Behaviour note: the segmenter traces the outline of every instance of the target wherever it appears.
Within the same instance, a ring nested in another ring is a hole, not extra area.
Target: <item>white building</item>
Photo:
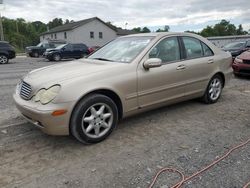
[[[100,19],[96,17],[92,17],[94,18],[91,18],[71,23],[56,27],[40,35],[40,41],[49,40],[61,40],[65,41],[69,43],[83,43],[87,45],[88,46],[102,46],[112,40],[119,36],[131,34],[132,34],[136,33],[130,30],[124,30],[120,28],[116,28],[116,27],[110,24],[106,23]]]
[[[243,41],[250,40],[250,35],[236,35],[234,36],[222,36],[212,37],[208,37],[207,39],[217,46],[221,48],[222,47],[226,45],[227,44],[234,42],[239,42]]]

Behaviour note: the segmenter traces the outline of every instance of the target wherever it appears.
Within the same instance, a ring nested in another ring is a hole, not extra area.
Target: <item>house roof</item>
[[[131,30],[125,30],[117,27],[109,23],[107,23],[103,21],[97,17],[93,17],[91,18],[74,22],[66,24],[53,28],[50,30],[41,34],[41,35],[54,33],[68,31],[68,30],[72,30],[76,28],[86,24],[92,21],[97,20],[101,22],[111,29],[115,31],[117,34],[118,35],[122,36],[123,35],[133,34],[137,33]]]

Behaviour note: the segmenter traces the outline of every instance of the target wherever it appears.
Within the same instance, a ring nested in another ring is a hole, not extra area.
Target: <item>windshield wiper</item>
[[[105,61],[108,61],[113,62],[113,60],[105,59],[107,58],[91,58],[94,59]]]

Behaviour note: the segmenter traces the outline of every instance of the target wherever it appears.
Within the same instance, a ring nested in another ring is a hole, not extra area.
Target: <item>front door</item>
[[[177,37],[169,37],[163,39],[155,45],[142,61],[138,67],[137,73],[138,75],[138,102],[140,107],[142,108],[161,103],[173,100],[175,100],[184,96],[185,78],[184,80],[185,70],[185,66],[181,60],[181,56],[180,43]],[[155,68],[151,68],[147,70],[143,67],[143,62],[149,58],[158,58],[162,60],[162,66]]]
[[[73,53],[73,48],[71,44],[67,44],[63,49],[61,53],[62,58],[72,58],[74,54]]]

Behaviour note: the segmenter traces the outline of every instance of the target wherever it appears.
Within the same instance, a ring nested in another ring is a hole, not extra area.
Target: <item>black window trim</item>
[[[99,32],[99,39],[103,39],[103,32]]]
[[[94,35],[94,31],[90,31],[90,39],[94,39],[95,38]],[[92,34],[93,34],[93,35],[92,36]]]
[[[214,52],[213,51],[207,44],[196,38],[191,36],[180,36],[181,43],[184,56],[183,58],[185,58],[182,60],[189,60],[201,58],[214,56]],[[199,57],[187,58],[187,56],[185,46],[183,41],[183,37],[191,38],[195,39],[199,41],[202,49],[202,52],[203,56]],[[204,51],[202,43],[206,45],[211,51],[213,55],[207,56],[204,55]]]

